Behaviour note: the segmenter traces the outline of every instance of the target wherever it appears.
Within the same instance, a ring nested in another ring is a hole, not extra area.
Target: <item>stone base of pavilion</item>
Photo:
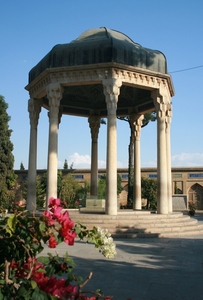
[[[99,199],[96,197],[94,197],[90,196],[90,197],[86,199],[86,207],[81,207],[80,210],[81,213],[105,213],[105,204],[106,200],[104,199]],[[117,203],[117,207],[119,211],[120,208],[120,199],[118,198]]]
[[[174,212],[166,215],[162,214],[153,213],[150,211],[142,211],[123,209],[118,210],[117,215],[111,216],[112,215],[107,215],[103,212],[99,211],[99,208],[93,208],[94,210],[90,208],[83,208],[79,210],[68,210],[71,218],[74,222],[78,221],[87,226],[88,229],[92,229],[94,226],[106,229],[111,233],[112,237],[117,238],[140,238],[144,237],[148,238],[152,238],[156,237],[161,238],[168,238],[193,236],[194,235],[203,234],[203,223],[198,221],[194,217],[190,217],[189,215],[182,212]]]
[[[87,213],[105,213],[105,199],[98,199],[93,197],[93,198],[86,199],[86,207],[82,207],[80,208],[80,212]]]

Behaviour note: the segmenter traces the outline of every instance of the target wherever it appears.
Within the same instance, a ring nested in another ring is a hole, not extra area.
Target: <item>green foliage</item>
[[[88,181],[84,181],[84,186],[80,186],[79,190],[77,192],[77,197],[80,201],[79,200],[78,205],[81,204],[83,206],[85,206],[85,201],[87,197],[87,195],[90,191],[90,183]],[[77,205],[76,206],[77,208]]]
[[[106,174],[103,174],[100,178],[98,182],[98,199],[105,199],[106,197]]]
[[[150,123],[148,122],[153,122],[157,120],[156,113],[157,112],[149,112],[145,114],[144,113],[144,118],[142,122],[142,127],[144,127],[148,125]]]
[[[4,97],[0,95],[0,206],[4,208],[8,208],[9,207],[12,200],[14,199],[15,195],[15,189],[14,189],[16,181],[16,176],[14,173],[13,169],[14,161],[14,157],[12,153],[13,149],[13,145],[10,139],[12,131],[12,130],[9,129],[9,125],[8,124],[10,120],[10,118],[7,113],[8,104],[5,102]]]
[[[25,170],[25,168],[22,162],[21,162],[20,166],[20,170]]]
[[[59,171],[58,169],[57,178],[57,197],[60,197],[61,192],[63,184],[63,178],[62,171]]]
[[[78,181],[69,174],[65,177],[63,177],[62,171],[58,171],[57,186],[57,197],[63,199],[65,207],[72,208],[76,208],[80,204],[77,200],[82,199],[84,203],[87,194],[90,190],[90,186],[89,182],[85,181],[83,186],[80,185]],[[37,174],[36,181],[36,195],[37,209],[41,209],[41,208],[45,207],[45,203],[47,186],[47,173],[45,173],[41,176]],[[24,180],[20,182],[21,190],[22,190],[23,198],[26,199],[27,197],[27,187],[28,183],[27,180]]]
[[[106,174],[103,174],[100,178],[98,182],[98,199],[105,199],[106,197]],[[117,195],[118,195],[122,192],[123,188],[121,184],[122,180],[119,174],[117,174]]]
[[[75,203],[79,198],[78,199],[78,194],[81,189],[81,187],[77,180],[74,178],[73,178],[71,174],[67,174],[62,180],[62,185],[60,193],[60,198],[63,200],[65,207],[70,208],[75,208]]]
[[[37,208],[39,209],[44,207],[45,205],[46,189],[44,187],[43,181],[42,181],[40,176],[38,175],[37,174],[36,181],[36,200]]]
[[[63,167],[63,169],[67,170],[68,168],[68,166],[67,159],[65,159]]]
[[[117,175],[117,195],[119,195],[123,190],[123,188],[121,184],[122,182],[121,176],[118,174]]]
[[[157,180],[155,179],[151,179],[143,177],[141,179],[141,187],[142,197],[143,199],[147,199],[147,207],[145,208],[155,210],[157,209]]]

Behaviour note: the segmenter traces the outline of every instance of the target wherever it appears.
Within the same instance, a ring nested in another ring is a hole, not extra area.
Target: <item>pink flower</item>
[[[64,242],[69,245],[74,245],[74,241],[76,237],[76,233],[71,231],[70,231],[68,232],[67,232],[66,236],[64,238]]]
[[[49,207],[56,207],[60,206],[60,199],[51,197],[49,200]]]
[[[61,210],[64,209],[60,206],[56,207],[53,207],[51,210],[51,211],[53,214],[53,218],[57,219],[58,221],[62,218],[63,214],[62,215]]]

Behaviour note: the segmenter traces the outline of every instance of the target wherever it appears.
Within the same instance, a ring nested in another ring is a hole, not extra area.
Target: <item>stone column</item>
[[[170,126],[172,115],[172,106],[170,102],[167,106],[166,117],[166,147],[167,165],[167,173],[168,179],[167,178],[168,191],[168,212],[171,213],[172,213],[173,209],[172,200],[172,187],[171,168],[171,154],[170,135]]]
[[[41,107],[40,102],[39,100],[33,99],[31,98],[28,102],[28,109],[30,121],[30,137],[29,152],[28,173],[28,179],[27,198],[26,209],[30,211],[36,211],[36,179],[37,171],[36,173],[37,163],[37,130],[39,115],[41,111]]]
[[[130,122],[131,120],[132,127],[134,130],[134,182],[133,205],[133,209],[136,210],[141,210],[142,207],[141,202],[141,171],[140,160],[141,162],[140,153],[140,135],[142,123],[142,121],[144,117],[143,115],[136,114],[132,114],[130,117]]]
[[[160,90],[156,90],[151,93],[154,100],[155,108],[156,106],[157,120],[157,172],[158,190],[157,209],[157,213],[162,214],[168,214],[168,173],[167,168],[168,166],[166,154],[166,106],[167,100],[166,96],[161,94]]]
[[[57,197],[57,180],[58,158],[58,128],[60,117],[60,110],[59,112],[60,101],[62,97],[63,90],[60,84],[56,83],[57,84],[51,84],[47,86],[47,97],[49,101],[49,135],[48,156],[47,179],[47,204],[48,206],[48,201],[50,197]]]
[[[96,115],[93,115],[88,118],[89,126],[91,130],[91,142],[92,140],[91,147],[91,177],[90,192],[91,196],[93,196],[97,197],[98,195],[98,136],[100,125],[100,117]]]
[[[118,97],[120,93],[120,88],[122,84],[121,80],[112,78],[103,80],[103,85],[107,106],[107,146],[106,169],[106,214],[111,215],[117,215],[117,141],[116,120],[117,118],[116,113],[117,107]]]

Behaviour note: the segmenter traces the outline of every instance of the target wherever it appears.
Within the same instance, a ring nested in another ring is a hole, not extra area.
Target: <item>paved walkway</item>
[[[74,246],[69,246],[62,244],[57,248],[58,255],[63,255],[67,250],[71,257],[73,257],[77,266],[75,270],[76,275],[80,275],[85,279],[90,272],[93,271],[93,276],[89,283],[86,285],[85,290],[95,290],[99,288],[107,295],[114,296],[112,300],[126,300],[130,298],[133,300],[180,300],[190,300],[203,299],[203,235],[199,236],[192,236],[180,238],[147,238],[114,240],[117,248],[117,254],[113,260],[105,259],[92,245],[77,241]],[[203,216],[197,213],[196,217],[201,223],[203,220]],[[56,249],[44,249],[46,251],[54,253]]]

